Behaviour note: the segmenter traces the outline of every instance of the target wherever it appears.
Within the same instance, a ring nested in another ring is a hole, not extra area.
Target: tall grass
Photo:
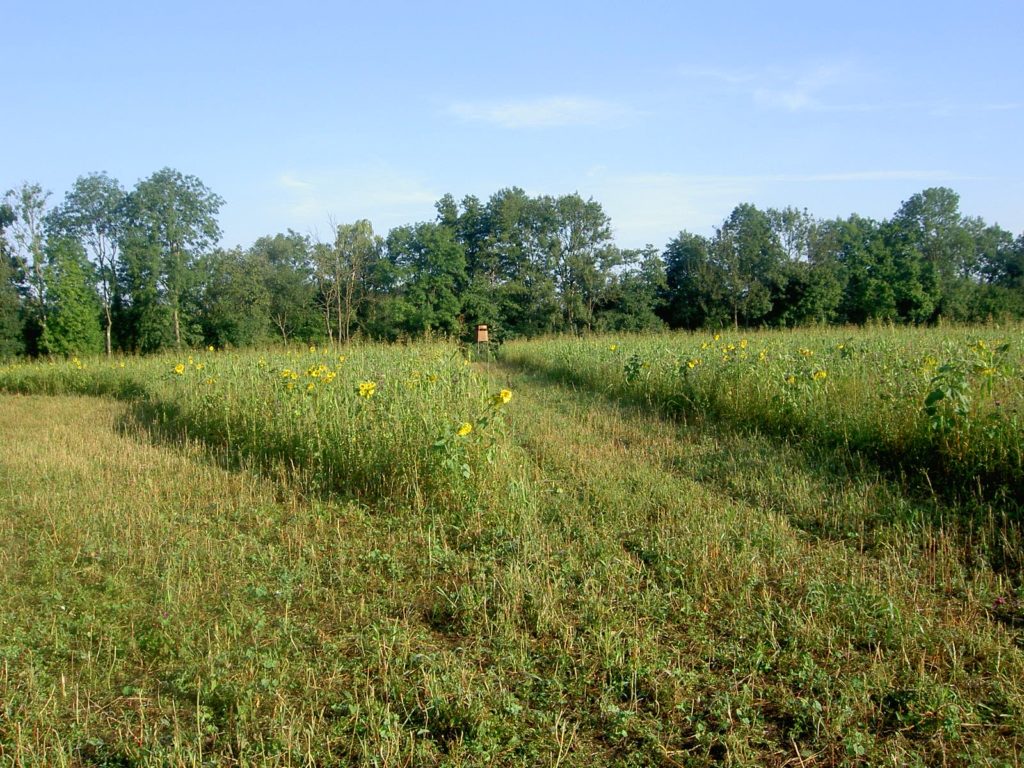
[[[899,360],[929,354],[921,339],[972,357],[998,335],[874,333],[671,336],[507,345],[504,355],[529,371],[500,365],[489,376],[448,345],[168,355],[138,360],[73,360],[2,368],[0,387],[9,392],[112,394],[125,406],[84,398],[0,397],[0,599],[0,764],[85,765],[854,765],[1017,764],[1024,749],[1024,656],[1020,647],[1024,592],[1018,577],[969,555],[941,521],[958,509],[938,497],[912,497],[870,458],[845,473],[809,460],[793,434],[866,454],[874,423],[895,446],[903,433],[941,442],[965,428],[961,412],[923,409],[949,356],[920,361],[928,375]],[[1010,375],[1020,363],[1010,348],[989,374],[967,367],[969,419],[981,419],[1016,390]],[[215,466],[193,441],[230,461],[289,476],[280,481]],[[908,403],[869,396],[892,378],[913,396]],[[700,423],[689,428],[645,410],[648,405]],[[924,507],[936,510],[935,526],[915,524]],[[173,445],[149,444],[154,432],[173,435]]]
[[[619,398],[631,399],[686,419],[704,419],[783,436],[794,436],[862,454],[954,494],[979,492],[985,499],[1010,499],[1019,504],[1024,498],[1024,372],[1019,329],[876,329],[698,334],[560,339],[504,345],[502,360]]]
[[[467,480],[486,460],[502,404],[482,385],[457,346],[443,344],[428,344],[405,347],[359,346],[339,351],[321,348],[272,352],[196,352],[111,361],[95,358],[0,366],[0,391],[28,394],[78,394],[111,396],[131,401],[153,427],[201,441],[228,461],[286,473],[312,492],[338,494],[376,502],[425,504],[431,498],[440,502],[472,487]]]

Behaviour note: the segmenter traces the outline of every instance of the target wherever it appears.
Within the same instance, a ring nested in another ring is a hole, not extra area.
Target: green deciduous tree
[[[77,178],[61,204],[48,215],[47,227],[55,236],[75,238],[83,244],[96,267],[100,299],[105,320],[105,349],[108,356],[112,353],[114,330],[114,305],[117,282],[118,250],[124,230],[126,192],[118,182],[104,173],[95,173]]]
[[[259,238],[250,249],[251,257],[266,263],[265,282],[269,300],[268,314],[275,330],[285,343],[295,338],[309,341],[322,336],[311,257],[312,245],[307,237],[290,230],[285,234]]]
[[[22,303],[18,288],[19,283],[17,266],[9,253],[4,232],[15,220],[14,210],[4,202],[0,207],[0,360],[20,355],[24,352],[24,324]]]
[[[400,291],[406,305],[405,330],[411,333],[439,332],[458,336],[463,330],[460,315],[462,305],[460,293],[466,282],[464,250],[449,228],[431,222],[395,228],[389,234],[387,240],[388,259],[398,268],[400,276]]]
[[[724,286],[718,278],[710,259],[710,241],[702,236],[683,231],[666,245],[664,254],[666,274],[666,292],[663,311],[663,316],[671,327],[693,329],[708,324],[715,307],[721,306],[724,301]]]
[[[182,307],[184,298],[190,287],[191,268],[197,258],[220,238],[220,231],[216,216],[224,201],[196,178],[166,167],[139,183],[129,195],[126,203],[127,221],[125,247],[139,251],[134,259],[145,263],[145,269],[137,272],[151,282],[134,288],[143,292],[147,301],[152,296],[156,296],[156,303],[145,320],[147,326],[155,325],[165,314],[171,321],[170,335],[176,347],[181,347],[183,334]]]
[[[620,263],[620,252],[612,244],[610,220],[598,202],[591,199],[585,200],[576,193],[555,198],[541,198],[537,203],[540,209],[539,243],[546,257],[547,265],[555,277],[565,329],[576,332],[590,328],[593,323],[595,306],[599,300],[613,269]]]
[[[270,313],[270,296],[267,286],[267,263],[260,257],[237,248],[227,251],[219,250],[200,258],[196,268],[200,275],[201,283],[197,298],[197,310],[205,343],[220,347],[229,346],[237,347],[258,345],[267,341],[272,332]]]
[[[615,273],[609,280],[597,309],[595,324],[601,330],[636,332],[660,330],[666,325],[659,315],[667,288],[665,265],[655,247],[648,245],[645,249],[625,251],[621,255],[623,268]]]
[[[25,303],[26,337],[26,349],[31,354],[37,353],[39,340],[47,323],[47,304],[45,270],[46,263],[44,222],[46,214],[46,201],[50,194],[44,191],[40,185],[26,182],[16,189],[7,190],[4,201],[15,217],[6,228],[6,233]]]
[[[49,305],[47,322],[43,330],[40,342],[41,350],[50,354],[79,355],[99,353],[103,348],[103,333],[100,321],[100,301],[95,289],[95,273],[82,245],[76,239],[56,237],[49,240],[47,246],[47,265],[44,271]]]
[[[346,342],[350,340],[359,311],[369,293],[367,283],[370,271],[381,257],[384,245],[383,239],[375,235],[370,221],[363,219],[349,225],[340,225],[336,228],[334,250],[337,269],[336,278],[338,282],[337,299],[337,325],[340,341]]]
[[[784,286],[784,274],[782,268],[784,253],[767,215],[751,204],[743,204],[736,207],[717,232],[711,247],[711,258],[721,284],[734,326],[759,324],[767,320],[772,312],[776,298]]]
[[[950,189],[941,187],[926,189],[905,201],[890,222],[888,238],[897,266],[897,301],[901,316],[913,322],[924,322],[943,316],[952,319],[966,319],[969,300],[969,279],[975,268],[974,241],[959,210],[959,196]]]

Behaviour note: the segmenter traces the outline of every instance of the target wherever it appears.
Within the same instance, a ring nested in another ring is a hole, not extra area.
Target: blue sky
[[[663,245],[682,228],[709,235],[737,203],[805,207],[816,216],[890,216],[907,197],[929,186],[950,186],[961,195],[961,211],[1024,232],[1024,71],[1019,48],[1023,2],[718,3],[652,2],[601,4],[590,2],[476,3],[168,3],[6,3],[0,45],[5,65],[0,189],[38,180],[59,200],[77,176],[103,169],[128,186],[166,165],[197,176],[227,201],[220,218],[227,247],[290,228],[326,238],[331,225],[368,217],[381,234],[398,224],[431,219],[441,194],[488,196],[502,187],[519,186],[533,194],[579,193],[599,201],[611,218],[620,246]]]

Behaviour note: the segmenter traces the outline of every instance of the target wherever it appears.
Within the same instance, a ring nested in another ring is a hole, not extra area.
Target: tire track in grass
[[[865,554],[842,542],[812,538],[792,526],[776,505],[757,506],[682,472],[690,445],[678,426],[503,366],[497,369],[517,395],[511,418],[511,434],[533,462],[533,482],[546,493],[539,506],[543,524],[563,542],[563,581],[575,588],[564,593],[563,621],[576,620],[571,650],[582,658],[593,648],[605,648],[597,716],[614,721],[610,730],[637,745],[657,742],[656,753],[714,757],[716,748],[738,760],[785,761],[813,755],[828,763],[871,754],[871,761],[941,761],[954,753],[962,758],[1019,757],[1024,709],[1020,678],[1024,663],[1013,633],[989,619],[985,602],[990,582],[948,572],[935,551],[908,563],[900,549]],[[942,596],[935,585],[948,578],[959,578],[957,600]]]

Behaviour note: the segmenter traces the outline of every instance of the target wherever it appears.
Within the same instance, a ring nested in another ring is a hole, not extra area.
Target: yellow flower
[[[794,385],[796,383],[796,379],[795,375],[790,374],[786,379],[786,383],[790,385]]]
[[[720,334],[715,333],[713,337],[714,341],[718,341],[720,338]]]
[[[343,355],[339,355],[338,358],[338,362],[340,363],[344,363],[346,359],[346,356]]]
[[[174,368],[174,373],[180,375],[184,374],[185,369],[185,365],[182,363],[178,363]]]
[[[613,352],[617,351],[618,347],[618,345],[616,344],[612,344],[609,346],[609,350]]]
[[[311,345],[309,348],[309,352],[311,353],[315,353],[317,350],[316,346],[315,345]]]
[[[215,351],[215,347],[213,345],[209,345],[207,349],[208,352],[213,352]]]
[[[195,366],[196,370],[199,371],[203,370],[205,366],[203,363],[196,363]]]
[[[330,371],[325,374],[324,379],[325,383],[329,383],[329,382],[333,381],[337,374],[332,371]]]
[[[512,398],[512,392],[508,389],[503,389],[493,397],[493,401],[495,405],[500,405],[507,404]]]
[[[822,381],[827,378],[827,371],[822,369],[815,371],[812,377],[814,381]]]
[[[807,348],[799,348],[799,352],[802,356],[807,357],[813,356],[813,351]]]
[[[193,365],[193,357],[190,355],[188,358],[188,363],[189,365]]]
[[[741,345],[739,345],[741,349],[746,349],[748,345],[748,343],[746,339],[741,339],[740,344]]]
[[[315,388],[315,384],[311,381],[307,386],[306,391],[309,392],[313,392]]]
[[[702,362],[699,358],[692,358],[687,361],[687,365],[689,369],[693,369]]]
[[[471,433],[473,429],[473,424],[469,422],[465,422],[460,425],[457,431],[457,436],[464,437]]]
[[[377,386],[376,382],[371,381],[364,381],[359,384],[358,393],[360,397],[369,399],[374,396]]]

